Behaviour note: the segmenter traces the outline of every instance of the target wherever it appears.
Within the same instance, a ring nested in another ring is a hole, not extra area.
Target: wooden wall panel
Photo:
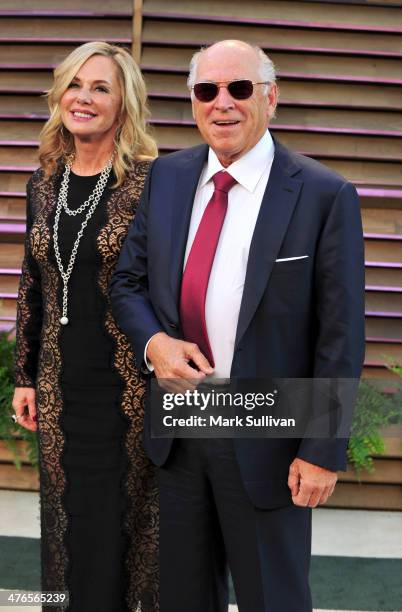
[[[349,1],[347,12],[341,2],[320,2],[255,0],[248,4],[235,0],[216,0],[202,3],[185,0],[143,0],[143,10],[141,63],[149,90],[154,130],[162,153],[199,143],[201,139],[193,121],[186,83],[188,62],[193,52],[203,45],[225,38],[240,38],[262,46],[270,55],[277,66],[281,96],[277,115],[271,130],[285,145],[316,158],[354,182],[362,195],[364,229],[366,233],[367,284],[367,328],[370,339],[379,337],[394,341],[390,351],[399,356],[402,343],[401,319],[394,314],[402,311],[400,292],[402,273],[401,232],[402,188],[401,170],[402,154],[402,8],[388,3],[372,4]],[[38,0],[33,11],[28,0],[4,0],[0,14],[0,215],[2,261],[18,265],[21,234],[16,224],[24,219],[24,187],[29,174],[37,166],[36,149],[40,129],[47,117],[46,101],[42,94],[50,85],[52,68],[81,41],[99,38],[131,45],[133,5],[132,0],[120,0],[102,11],[94,0],[85,4],[73,0],[65,12],[47,0]],[[368,340],[368,354],[373,362],[380,358],[382,347]],[[6,293],[16,278],[0,274],[0,292]],[[6,300],[8,314],[13,302],[11,297]]]
[[[15,299],[22,257],[25,213],[25,185],[31,173],[38,166],[37,151],[39,132],[48,115],[47,103],[43,95],[52,83],[52,69],[79,44],[92,40],[106,40],[131,47],[133,0],[116,0],[105,8],[94,0],[89,0],[84,4],[78,0],[70,0],[67,7],[48,0],[38,0],[33,4],[28,0],[3,0],[0,9],[0,330],[12,325],[15,314]]]
[[[186,83],[188,62],[193,52],[201,46],[223,38],[240,38],[263,47],[276,63],[281,94],[277,116],[272,125],[273,134],[287,145],[326,164],[355,183],[361,195],[364,228],[366,233],[368,354],[374,364],[385,346],[371,341],[377,338],[388,340],[394,354],[399,356],[402,343],[401,287],[402,283],[402,139],[402,6],[393,0],[382,2],[348,2],[320,1],[254,0],[248,4],[238,0],[211,0],[201,3],[195,0],[137,0],[136,6],[142,8],[143,21],[135,27],[142,33],[141,64],[149,90],[152,119],[161,154],[201,142],[193,120]],[[3,0],[0,12],[0,263],[3,270],[15,267],[15,275],[0,274],[0,293],[14,293],[21,253],[21,226],[25,213],[24,193],[26,181],[37,164],[36,149],[40,129],[47,117],[46,101],[42,94],[50,85],[54,66],[79,43],[93,39],[102,39],[132,46],[134,0],[119,0],[105,7],[94,1],[70,0],[67,11],[50,0],[38,0],[33,9],[30,0]],[[368,366],[381,372],[381,365]],[[7,299],[7,313],[13,300]]]
[[[225,38],[239,38],[262,46],[276,63],[281,95],[277,116],[272,125],[275,136],[294,149],[312,156],[343,174],[357,186],[361,197],[366,247],[366,319],[367,351],[364,375],[374,377],[390,376],[384,365],[384,354],[402,360],[402,8],[399,0],[338,1],[226,0],[150,0],[136,1],[137,8],[142,5],[143,21],[132,28],[134,0],[117,0],[104,6],[95,0],[70,0],[67,9],[49,0],[14,0],[2,0],[0,11],[0,329],[12,325],[15,314],[15,302],[23,250],[26,181],[37,164],[36,153],[39,132],[47,116],[47,108],[43,93],[52,83],[52,69],[80,42],[99,39],[131,46],[133,30],[142,33],[141,64],[148,87],[153,123],[161,154],[201,142],[193,120],[186,81],[189,58],[201,46]],[[387,459],[377,459],[377,473],[359,485],[351,473],[344,476],[330,505],[336,506],[401,509],[400,451],[395,455],[387,447]],[[4,453],[0,457],[0,487],[37,489],[37,473],[27,466],[17,473]]]

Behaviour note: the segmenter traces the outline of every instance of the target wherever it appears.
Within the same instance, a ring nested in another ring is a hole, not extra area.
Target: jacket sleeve
[[[40,339],[43,317],[43,309],[41,285],[41,276],[39,267],[31,252],[30,233],[33,223],[32,196],[32,178],[27,185],[27,198],[26,227],[25,248],[20,279],[17,303],[16,344],[14,370],[14,379],[16,387],[35,387],[37,374]]]
[[[351,398],[355,396],[364,361],[365,345],[365,321],[364,300],[365,290],[364,267],[364,244],[358,195],[354,186],[349,183],[344,183],[337,193],[326,220],[320,239],[316,256],[316,319],[318,323],[318,331],[315,349],[314,370],[314,378],[327,379],[335,391],[332,402],[338,412],[334,421],[334,409],[328,416],[328,423],[332,421],[331,438],[304,438],[301,443],[298,454],[300,458],[333,470],[346,470],[346,451],[348,440],[345,424],[351,422],[354,402]],[[318,405],[313,407],[313,412],[322,416],[322,406]],[[341,402],[342,395],[350,399]]]
[[[123,245],[117,265],[110,284],[110,294],[112,311],[118,325],[128,338],[133,347],[138,365],[144,362],[144,350],[149,339],[156,333],[164,330],[155,313],[149,297],[148,273],[147,238],[148,214],[152,175],[157,159],[152,165],[147,178],[136,214]]]

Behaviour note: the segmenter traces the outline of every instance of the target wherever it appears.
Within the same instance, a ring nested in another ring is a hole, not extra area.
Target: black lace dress
[[[144,384],[136,368],[130,346],[113,321],[107,292],[108,282],[143,186],[148,164],[139,162],[122,187],[111,189],[115,177],[110,177],[107,187],[82,236],[69,284],[68,325],[60,326],[62,285],[54,254],[53,229],[56,199],[61,181],[60,171],[49,183],[38,170],[28,185],[27,242],[19,295],[16,366],[16,386],[36,386],[39,421],[43,590],[69,590],[71,612],[110,612],[131,611],[154,612],[158,610],[157,557],[157,495],[153,469],[144,455],[141,445],[142,404]],[[74,241],[88,209],[72,217],[62,211],[59,226],[59,243],[62,262],[66,270]],[[82,177],[70,173],[68,208],[77,209],[93,190],[99,176]]]

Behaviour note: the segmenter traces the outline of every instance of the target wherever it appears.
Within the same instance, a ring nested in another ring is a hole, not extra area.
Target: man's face
[[[237,100],[231,96],[226,87],[220,87],[217,97],[210,102],[201,102],[192,95],[193,116],[202,135],[205,140],[215,152],[223,166],[227,167],[246,153],[259,141],[267,128],[276,104],[276,86],[268,85],[268,92],[264,93],[265,89],[264,85],[254,85],[253,95],[245,100]],[[259,60],[254,50],[246,45],[241,45],[235,42],[222,45],[218,44],[203,52],[199,60],[195,77],[195,83],[208,81],[220,84],[233,80],[248,79],[254,83],[262,80],[259,73]]]

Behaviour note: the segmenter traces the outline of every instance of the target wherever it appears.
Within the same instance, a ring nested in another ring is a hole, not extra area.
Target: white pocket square
[[[297,260],[304,259],[309,257],[309,255],[304,255],[302,256],[293,257],[287,258],[281,258],[274,260],[277,262],[284,262]]]

